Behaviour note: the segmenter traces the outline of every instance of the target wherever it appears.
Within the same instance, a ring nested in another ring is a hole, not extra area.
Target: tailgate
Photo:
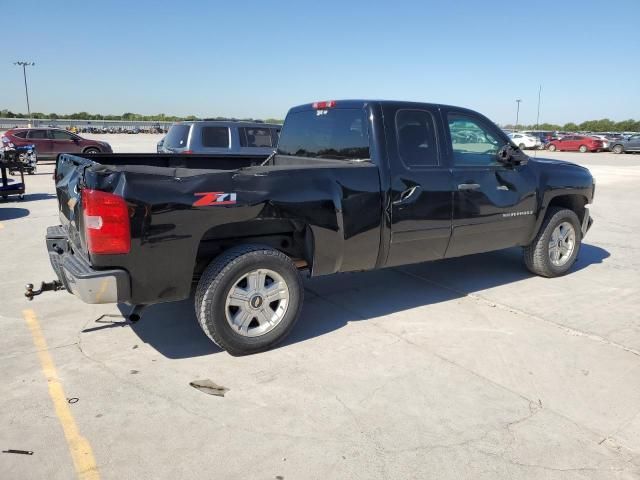
[[[81,228],[80,219],[82,214],[81,209],[81,197],[80,193],[83,181],[85,169],[94,162],[83,158],[64,154],[59,156],[56,162],[55,177],[57,195],[60,220],[69,237],[76,251],[84,254],[83,242],[81,236]]]

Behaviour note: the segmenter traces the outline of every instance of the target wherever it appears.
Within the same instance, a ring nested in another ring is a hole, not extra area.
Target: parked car
[[[166,136],[162,149],[162,153],[191,153],[196,154],[219,153],[228,155],[271,154],[277,145],[281,125],[249,122],[225,121],[187,121],[177,123],[171,126]]]
[[[606,136],[597,134],[590,134],[589,136],[593,138],[601,140],[603,144],[602,150],[609,150],[609,140]]]
[[[50,227],[47,232],[48,255],[59,279],[42,290],[61,286],[88,303],[123,302],[138,306],[189,298],[195,281],[195,309],[200,326],[212,341],[235,355],[251,353],[271,347],[290,333],[301,311],[304,292],[301,273],[314,276],[369,270],[522,246],[525,264],[530,271],[547,278],[567,274],[578,256],[582,239],[592,223],[588,207],[594,196],[594,180],[586,168],[566,162],[528,158],[489,118],[465,108],[412,102],[350,101],[319,102],[295,107],[287,115],[275,155],[234,156],[215,154],[210,156],[138,154],[115,154],[85,159],[82,155],[61,155],[57,161],[55,182],[62,225]],[[472,132],[473,142],[451,136],[452,131]],[[141,309],[135,306],[130,318],[137,321]]]
[[[536,137],[522,133],[516,133],[518,132],[509,134],[509,138],[517,145],[522,149],[533,149],[541,147],[542,143],[540,139]]]
[[[38,159],[54,158],[61,153],[112,153],[112,148],[108,143],[94,140],[86,139],[63,129],[53,128],[17,128],[6,131],[4,135],[16,146],[35,145]]]
[[[547,149],[550,151],[579,151],[583,153],[600,151],[604,149],[604,144],[602,140],[582,135],[568,135],[559,139],[549,142]]]
[[[619,154],[627,152],[636,152],[640,151],[640,134],[630,136],[626,139],[619,139],[611,142],[610,147],[613,152]]]

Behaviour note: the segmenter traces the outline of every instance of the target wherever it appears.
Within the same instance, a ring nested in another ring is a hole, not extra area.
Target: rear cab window
[[[163,146],[167,148],[174,149],[180,149],[187,148],[188,144],[188,140],[191,127],[191,124],[174,124],[169,130],[165,138]]]
[[[279,139],[277,153],[281,155],[338,160],[366,160],[370,159],[368,126],[365,111],[359,108],[330,108],[317,110],[313,109],[289,112]]]

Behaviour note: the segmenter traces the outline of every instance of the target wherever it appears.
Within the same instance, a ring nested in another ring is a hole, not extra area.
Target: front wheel
[[[196,315],[200,325],[207,336],[220,347],[233,355],[244,355],[268,349],[281,341],[289,334],[298,318],[302,307],[304,291],[301,278],[294,264],[288,256],[272,248],[258,245],[244,245],[230,249],[211,262],[203,274],[197,286],[195,301]]]
[[[554,145],[552,144],[548,146],[548,150],[552,152],[556,151],[557,147]]]
[[[96,148],[87,148],[83,153],[87,154],[91,154],[100,153],[100,150]]]
[[[535,274],[546,277],[556,277],[566,274],[576,261],[581,244],[582,236],[579,219],[573,211],[565,208],[551,207],[548,211],[538,233],[532,243],[524,248],[524,262],[528,269]]]
[[[615,145],[612,150],[614,153],[618,154],[622,154],[624,151],[624,149],[622,145]]]

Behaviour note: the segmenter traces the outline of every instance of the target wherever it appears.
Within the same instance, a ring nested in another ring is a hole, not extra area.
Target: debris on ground
[[[15,449],[10,449],[2,451],[2,453],[20,454],[25,455],[33,455],[34,452],[32,451],[23,450]]]
[[[205,380],[199,380],[190,382],[190,386],[191,386],[207,394],[217,396],[224,397],[225,393],[230,390],[222,386],[217,385],[212,380],[207,379]]]

